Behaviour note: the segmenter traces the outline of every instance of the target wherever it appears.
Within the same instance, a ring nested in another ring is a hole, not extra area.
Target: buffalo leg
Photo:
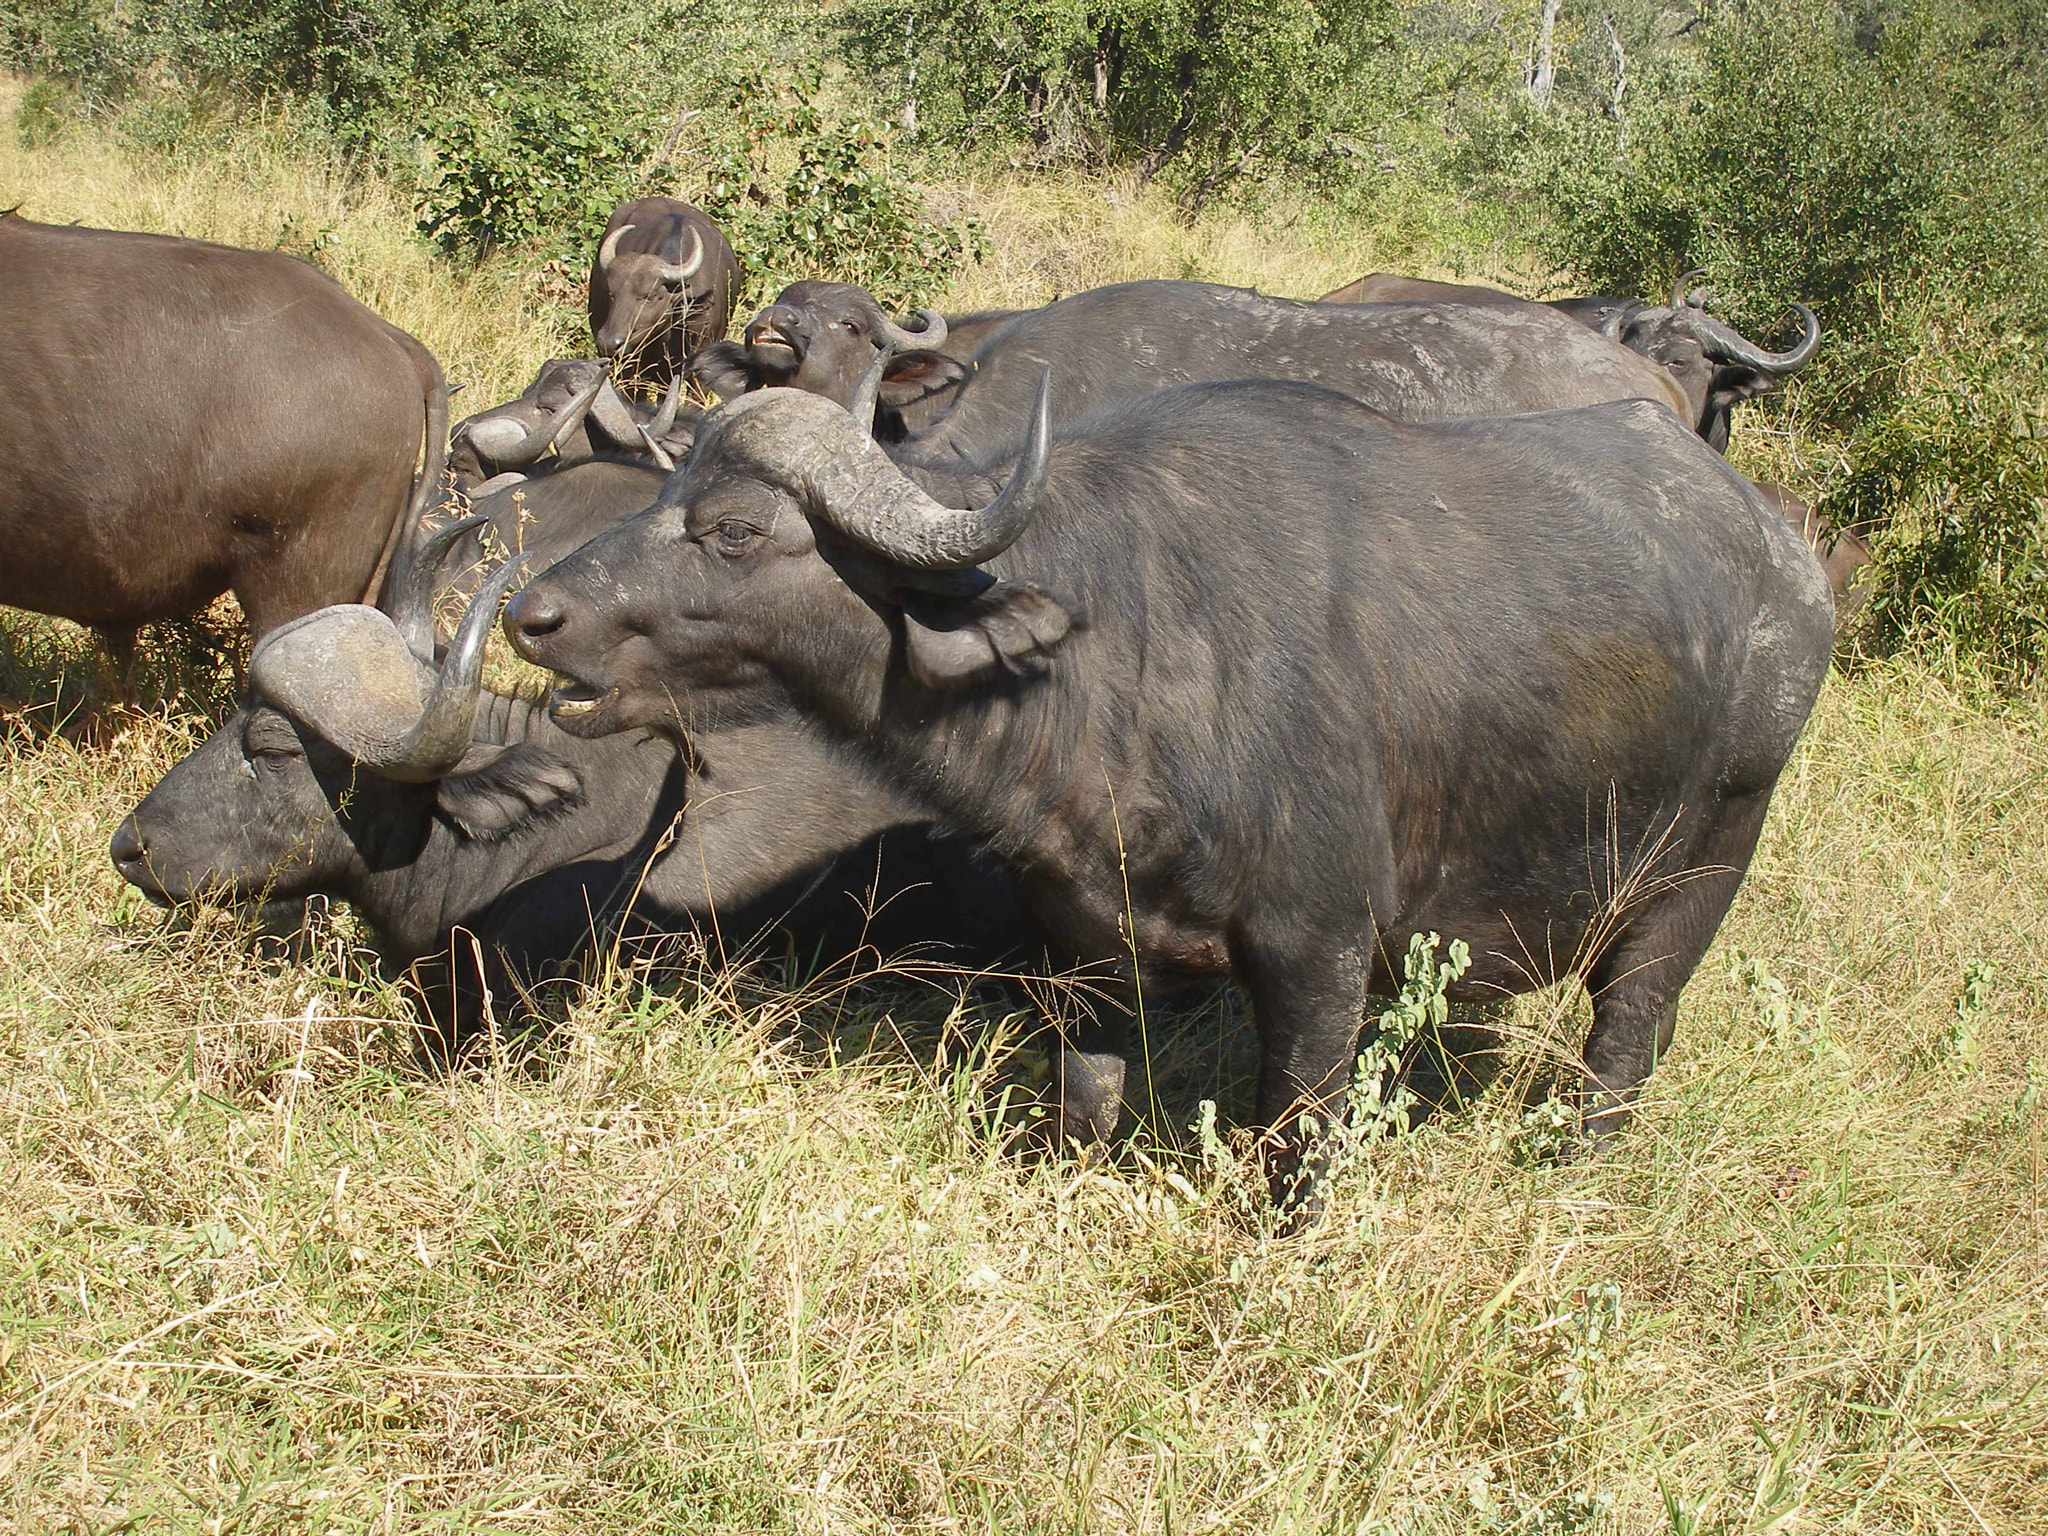
[[[1694,844],[1694,865],[1678,876],[1674,887],[1656,896],[1601,955],[1586,977],[1595,1017],[1585,1047],[1581,1102],[1585,1131],[1596,1146],[1607,1142],[1626,1125],[1643,1084],[1672,1041],[1680,995],[1711,943],[1748,867],[1768,808],[1768,791],[1725,803],[1718,825]]]
[[[1312,1224],[1322,1212],[1318,1182],[1327,1168],[1355,1062],[1362,1009],[1367,990],[1367,969],[1356,950],[1284,961],[1261,958],[1245,969],[1261,1048],[1256,1113],[1266,1132],[1268,1180],[1275,1204],[1284,1214],[1288,1231]]]

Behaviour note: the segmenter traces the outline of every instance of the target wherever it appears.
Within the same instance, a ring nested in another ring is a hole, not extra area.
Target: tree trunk
[[[1555,77],[1554,38],[1556,23],[1562,9],[1563,0],[1543,0],[1540,29],[1534,52],[1525,70],[1525,85],[1532,102],[1540,109],[1548,109],[1553,98]]]

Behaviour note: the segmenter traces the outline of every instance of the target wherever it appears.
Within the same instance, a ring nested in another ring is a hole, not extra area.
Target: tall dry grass
[[[0,795],[0,1529],[28,1532],[1613,1532],[2020,1532],[2048,1530],[2048,1262],[2041,1094],[2048,1089],[2048,751],[2040,702],[1995,703],[1958,668],[1900,665],[1833,682],[1782,785],[1749,885],[1684,1001],[1677,1045],[1626,1141],[1592,1164],[1546,1162],[1543,1118],[1508,1096],[1359,1157],[1313,1236],[1273,1242],[1232,1121],[1245,1109],[1243,1013],[1234,1003],[1161,1025],[1154,1122],[1092,1168],[1006,1153],[989,1101],[1035,1066],[996,1006],[778,992],[772,978],[697,977],[655,994],[610,978],[569,1015],[542,1057],[436,1078],[411,1064],[399,1000],[344,950],[287,964],[255,958],[223,923],[181,932],[127,894],[103,854],[117,819],[207,728],[174,708],[140,719],[112,746],[78,746],[32,711],[8,717]],[[31,154],[0,140],[0,197],[36,213],[270,244],[283,217],[337,232],[322,260],[485,389],[514,383],[560,332],[504,269],[462,278],[422,254],[391,197],[260,139],[193,171],[84,141]],[[1306,293],[1365,250],[1216,219],[1188,233],[1098,187],[969,189],[996,230],[998,259],[946,297],[962,304],[1036,300],[1053,288],[1182,269]],[[7,615],[8,687],[38,698],[91,658],[77,631]],[[1514,1018],[1534,1062],[1584,1026],[1573,999],[1534,998]],[[1221,1102],[1221,1140],[1188,1131],[1204,1099]]]

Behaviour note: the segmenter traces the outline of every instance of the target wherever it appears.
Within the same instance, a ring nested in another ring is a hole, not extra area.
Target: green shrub
[[[957,268],[987,254],[986,234],[972,218],[937,219],[895,162],[887,135],[871,125],[829,117],[817,104],[815,76],[776,84],[757,74],[731,88],[713,128],[703,207],[727,233],[750,279],[750,295],[769,297],[792,280],[829,279],[860,283],[888,307],[906,308]]]
[[[450,251],[484,255],[503,245],[534,245],[557,251],[587,250],[597,240],[613,208],[637,194],[641,166],[656,143],[654,121],[608,100],[546,88],[488,85],[476,93],[456,98],[428,118],[422,130],[435,164],[417,200],[420,229]]]

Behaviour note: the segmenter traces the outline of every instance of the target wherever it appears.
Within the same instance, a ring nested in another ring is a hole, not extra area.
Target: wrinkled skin
[[[787,452],[825,452],[793,394],[728,403],[654,510],[594,540],[535,580],[507,609],[505,626],[525,656],[572,679],[555,694],[556,718],[589,735],[661,725],[710,750],[732,729],[798,720],[983,841],[1011,870],[1027,909],[1067,959],[1118,965],[1149,994],[1227,974],[1250,991],[1261,1047],[1257,1116],[1269,1130],[1275,1196],[1308,1214],[1325,1146],[1303,1114],[1326,1126],[1340,1113],[1367,992],[1392,990],[1410,933],[1465,938],[1475,961],[1452,998],[1485,1002],[1577,974],[1594,999],[1581,1096],[1589,1132],[1612,1134],[1672,1036],[1678,1000],[1747,868],[1773,787],[1819,690],[1831,647],[1829,593],[1810,552],[1781,516],[1663,408],[1637,401],[1534,416],[1415,425],[1391,422],[1341,394],[1296,384],[1246,382],[1171,389],[1075,424],[1053,441],[1048,484],[1015,542],[971,573],[919,570],[837,532],[829,499],[882,455],[849,426],[841,459],[786,480],[740,423],[794,421]],[[1120,1111],[1125,1014],[1107,1008],[1060,1053],[1062,1128],[1077,1139],[1109,1134]]]
[[[1615,340],[1666,369],[1686,395],[1686,417],[1717,451],[1725,451],[1730,436],[1732,409],[1744,400],[1782,388],[1783,376],[1713,352],[1687,324],[1689,309],[1661,306],[1610,296],[1588,296],[1546,301],[1542,305]],[[1497,289],[1374,273],[1323,296],[1318,304],[1404,303],[1449,303],[1499,309],[1528,308],[1537,303]]]
[[[642,459],[602,457],[581,460],[537,474],[521,483],[473,501],[469,511],[490,518],[489,525],[465,536],[450,551],[442,567],[446,591],[466,602],[474,593],[483,575],[509,556],[527,555],[530,569],[542,569],[630,515],[653,505],[668,475]]]
[[[691,375],[723,399],[767,387],[795,387],[847,405],[858,380],[881,349],[888,317],[867,290],[851,284],[803,280],[788,287],[747,325],[744,342],[721,341],[696,352],[689,361]],[[1024,311],[993,310],[946,318],[947,336],[937,347],[900,348],[889,360],[881,384],[874,430],[879,441],[896,441],[931,424],[949,408],[969,373],[976,348],[1002,325]]]
[[[608,268],[593,256],[588,301],[593,343],[598,357],[615,361],[620,379],[641,379],[654,391],[664,387],[696,349],[724,337],[743,284],[741,269],[723,233],[700,209],[670,198],[644,198],[618,208],[608,222],[600,245],[622,226],[633,225],[620,240]],[[702,240],[703,260],[696,272],[680,283],[665,279],[662,268],[682,264],[692,248],[692,234]]]
[[[530,385],[515,399],[462,418],[451,431],[448,464],[458,489],[467,491],[505,470],[527,469],[493,457],[489,446],[503,439],[517,441],[558,416],[585,387],[596,379],[605,365],[588,359],[552,359],[545,363]],[[542,461],[541,468],[556,468],[601,455],[654,463],[636,434],[623,441],[608,434],[595,414],[589,414],[563,434],[551,455]],[[683,409],[658,443],[675,459],[686,458],[699,412]],[[634,421],[649,425],[659,416],[657,403],[629,398],[623,402]],[[511,432],[485,424],[510,423]]]
[[[566,737],[531,702],[486,692],[467,769],[426,785],[381,779],[284,714],[261,703],[246,708],[159,782],[116,834],[111,854],[121,876],[164,906],[205,898],[257,909],[283,927],[312,895],[349,903],[370,927],[388,972],[405,977],[444,1044],[459,1044],[487,1020],[518,1021],[552,982],[573,978],[615,935],[699,930],[730,955],[766,943],[827,964],[860,949],[982,969],[1027,938],[1003,880],[901,802],[831,758],[800,731],[768,727],[725,737],[692,773],[665,742],[643,732],[594,742]]]
[[[91,624],[121,656],[139,625],[193,613],[231,589],[257,635],[326,604],[375,597],[417,519],[438,492],[448,416],[441,370],[420,343],[385,322],[313,266],[289,256],[151,235],[48,225],[0,214],[0,350],[7,357],[10,409],[0,413],[0,527],[8,555],[0,570],[0,602]]]

